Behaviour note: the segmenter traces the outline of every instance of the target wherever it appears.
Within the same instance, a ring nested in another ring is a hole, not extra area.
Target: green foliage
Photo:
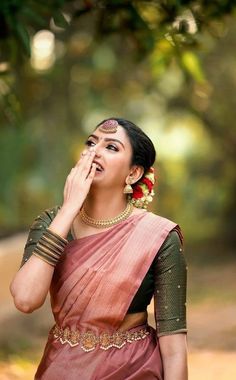
[[[64,28],[64,27],[69,26],[60,10],[65,4],[66,0],[52,0],[47,2],[34,0],[2,0],[0,10],[0,22],[1,26],[0,33],[0,43],[5,50],[1,59],[9,61],[14,65],[18,64],[19,59],[30,56],[31,51],[30,44],[30,37],[32,33],[42,28],[48,28],[50,20],[52,17],[57,25]],[[17,54],[18,60],[16,60],[14,52],[11,50],[17,50]],[[14,47],[10,43],[11,39],[13,41]],[[5,41],[9,42],[6,47]]]
[[[190,51],[184,51],[181,57],[182,63],[185,70],[198,82],[203,82],[205,81],[205,77],[200,63],[199,59],[197,55]]]
[[[196,23],[198,31],[211,27],[211,22],[216,19],[221,19],[227,14],[232,13],[235,5],[235,1],[221,0],[212,2],[208,1],[151,1],[103,0],[95,1],[52,0],[47,2],[34,0],[1,0],[0,21],[1,25],[0,34],[0,43],[3,47],[3,42],[7,40],[13,40],[15,47],[20,58],[30,56],[30,37],[33,33],[41,28],[50,28],[50,21],[53,17],[55,24],[61,28],[68,28],[68,22],[62,12],[68,12],[74,20],[81,17],[86,14],[90,14],[91,28],[93,28],[94,18],[96,23],[95,31],[99,37],[105,38],[110,34],[117,33],[121,36],[127,35],[134,40],[136,53],[142,55],[152,50],[154,46],[154,41],[165,34],[181,36],[183,37],[175,39],[179,46],[183,46],[196,43],[196,39],[191,31],[191,23]],[[9,61],[14,65],[18,63],[14,59],[9,43],[7,49],[1,59]],[[186,11],[190,12],[188,17],[186,16]],[[198,33],[196,30],[196,37]]]
[[[155,210],[180,222],[191,239],[214,238],[220,229],[232,242],[233,224],[236,207],[233,194],[236,182],[234,166],[236,161],[235,152],[234,108],[235,59],[231,49],[235,44],[236,31],[224,16],[233,12],[234,2],[222,1],[220,7],[218,2],[188,1],[75,1],[15,1],[2,1],[0,16],[4,26],[0,30],[0,120],[1,126],[0,153],[2,165],[0,173],[1,184],[0,223],[3,235],[18,228],[27,228],[35,214],[48,205],[61,202],[62,191],[65,178],[74,163],[83,144],[83,138],[96,122],[106,117],[123,115],[144,127],[156,145],[161,176],[159,192],[153,205]],[[50,65],[41,70],[34,63],[34,45],[30,43],[36,32],[46,28],[54,42]],[[183,149],[186,140],[183,125],[191,132],[204,129],[205,133],[194,136],[195,144],[180,157],[176,154]],[[163,135],[169,136],[164,145],[167,156],[162,157],[160,146]],[[206,150],[202,151],[205,140],[212,139]]]
[[[125,54],[130,56],[134,63],[143,61],[147,57],[151,59],[153,71],[156,78],[162,75],[168,68],[174,60],[185,73],[186,78],[192,78],[198,82],[204,82],[204,75],[197,52],[200,47],[199,39],[205,30],[217,36],[218,31],[221,27],[225,15],[232,13],[235,5],[235,1],[221,0],[212,2],[187,0],[170,1],[114,0],[81,1],[69,0],[51,0],[46,2],[42,0],[2,0],[0,10],[0,73],[2,77],[0,81],[0,108],[8,121],[19,120],[22,116],[22,105],[14,108],[14,105],[20,103],[17,93],[17,83],[22,70],[30,63],[29,59],[31,55],[31,40],[37,31],[43,29],[52,30],[57,41],[69,41],[71,36],[79,32],[89,34],[94,42],[109,44],[110,39],[116,40],[112,47],[114,55]],[[4,88],[8,85],[9,91],[1,90],[1,81]],[[119,44],[123,44],[123,50],[121,53]],[[220,20],[220,26],[214,22]],[[76,59],[80,59],[78,53]],[[16,100],[12,101],[13,96]],[[64,29],[64,33],[60,32]]]
[[[53,15],[53,17],[52,15],[55,25],[61,28],[65,28],[69,25],[65,17],[61,11],[59,10],[57,10]]]

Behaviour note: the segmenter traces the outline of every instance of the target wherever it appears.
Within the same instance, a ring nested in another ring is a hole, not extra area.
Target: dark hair
[[[144,173],[154,164],[156,157],[156,153],[155,148],[150,138],[136,125],[130,121],[120,118],[114,118],[113,117],[104,120],[98,124],[96,128],[97,128],[107,120],[116,120],[125,130],[131,144],[133,153],[131,165],[138,165],[144,167]]]

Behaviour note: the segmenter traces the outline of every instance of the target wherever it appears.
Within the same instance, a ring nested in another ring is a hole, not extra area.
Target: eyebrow
[[[110,141],[118,142],[118,143],[122,145],[125,150],[124,144],[120,141],[120,140],[112,138],[104,138],[103,140],[107,142]],[[93,134],[91,134],[88,138],[92,137],[96,139],[97,140],[99,140],[99,137]]]

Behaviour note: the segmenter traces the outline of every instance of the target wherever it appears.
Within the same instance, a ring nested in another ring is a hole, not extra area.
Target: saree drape
[[[78,330],[82,333],[88,331],[98,335],[106,332],[112,334],[118,331],[133,298],[158,251],[171,230],[178,227],[176,223],[147,211],[143,210],[140,214],[134,214],[124,221],[106,231],[71,241],[67,245],[62,259],[58,264],[55,270],[50,289],[52,311],[57,325],[64,329],[68,326],[71,330]],[[159,348],[158,340],[154,329],[148,326],[149,334],[146,338],[127,344],[121,348],[112,347],[105,351],[98,347],[89,352],[85,352],[79,345],[72,347],[67,343],[63,344],[50,333],[48,339],[43,356],[35,376],[35,380],[125,380],[144,380],[162,379],[162,366]],[[138,326],[128,331],[135,331],[141,327]]]

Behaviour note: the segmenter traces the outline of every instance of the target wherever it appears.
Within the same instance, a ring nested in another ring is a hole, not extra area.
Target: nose
[[[99,146],[99,143],[97,144],[93,147],[95,152],[95,157],[101,157],[101,146]]]

